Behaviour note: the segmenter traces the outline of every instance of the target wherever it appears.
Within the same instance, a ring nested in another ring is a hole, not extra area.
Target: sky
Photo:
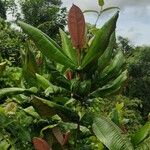
[[[120,35],[124,37],[126,37],[130,40],[132,44],[140,46],[141,45],[150,45],[150,0],[105,0],[105,7],[116,6],[120,8],[120,16],[118,20],[117,27],[116,31],[118,36]],[[98,3],[97,5],[97,0],[62,0],[63,4],[63,6],[67,7],[69,9],[73,3],[76,5],[77,5],[83,10],[91,9],[95,10],[99,10]],[[106,21],[112,16],[115,11],[110,11],[102,15],[98,23],[98,27],[103,25],[105,21]],[[86,21],[93,24],[95,22],[96,18],[95,14],[89,13],[85,15]]]

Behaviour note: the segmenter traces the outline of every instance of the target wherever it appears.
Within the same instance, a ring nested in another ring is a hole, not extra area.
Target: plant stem
[[[80,120],[79,118],[77,126],[77,130],[75,140],[74,147],[77,148],[77,142],[80,129]]]

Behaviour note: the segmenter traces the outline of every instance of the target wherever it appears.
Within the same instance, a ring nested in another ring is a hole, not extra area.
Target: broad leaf
[[[73,46],[77,49],[79,49],[83,48],[85,41],[85,37],[84,39],[85,33],[85,20],[83,14],[81,10],[78,6],[74,5],[73,5],[70,10],[68,16],[68,23],[69,33],[70,33]]]
[[[40,138],[36,137],[33,138],[33,143],[36,150],[52,150],[49,146],[47,142],[44,140]]]
[[[150,150],[150,137],[148,137],[148,138],[143,141],[143,142],[136,146],[135,150]]]
[[[39,86],[40,87],[45,90],[52,84],[47,80],[47,79],[42,76],[38,74],[36,74],[37,81]]]
[[[98,71],[100,72],[109,64],[112,57],[113,51],[115,47],[116,43],[116,41],[115,32],[113,32],[110,38],[109,44],[107,48],[102,55],[98,60]]]
[[[115,31],[117,19],[118,19],[119,13],[117,12],[104,26],[96,32],[95,38],[93,40],[87,53],[83,59],[81,66],[81,70],[83,68],[93,60],[95,60],[96,61],[103,53],[107,47],[108,46],[111,34]]]
[[[115,93],[121,88],[123,84],[127,79],[127,70],[123,71],[125,72],[121,72],[123,73],[116,78],[116,79],[102,87],[97,89],[97,90],[91,93],[90,96],[95,97],[104,97],[112,94]]]
[[[75,48],[74,50],[71,42],[71,41],[66,33],[61,29],[60,30],[61,39],[62,43],[62,47],[64,52],[74,63],[75,64],[77,65],[77,51],[76,53]]]
[[[140,143],[146,138],[147,138],[148,134],[149,136],[150,130],[150,121],[148,122],[138,131],[132,136],[131,140],[132,142],[135,146]]]
[[[54,61],[70,68],[76,68],[75,64],[64,54],[61,52],[59,48],[54,45],[54,43],[50,41],[44,33],[38,29],[30,25],[20,21],[17,22],[20,27],[28,34],[35,43],[36,45],[43,54],[47,59],[54,60]]]
[[[122,133],[121,135],[121,130],[110,120],[106,118],[102,117],[96,117],[94,120],[94,122],[92,126],[93,131],[97,138],[110,150],[134,150],[133,146],[127,137],[125,137]]]
[[[0,98],[3,98],[5,96],[15,95],[20,94],[24,94],[22,93],[27,94],[33,94],[37,93],[37,89],[33,87],[34,88],[26,89],[14,87],[12,88],[6,88],[0,89]]]
[[[33,86],[35,86],[36,82],[36,77],[35,73],[39,72],[38,71],[38,68],[36,62],[35,57],[29,47],[27,50],[26,48],[25,58],[23,68],[23,76],[28,84],[28,85]]]
[[[43,117],[49,118],[57,114],[58,115],[64,120],[67,121],[77,122],[79,118],[78,114],[72,110],[68,108],[58,104],[52,102],[38,97],[33,97],[32,101],[33,105],[39,114]]]
[[[105,69],[101,72],[100,76],[100,80],[99,82],[105,83],[107,82],[114,77],[118,76],[122,70],[123,68],[124,63],[125,65],[125,59],[122,51],[120,50],[118,50],[118,51],[114,57],[111,61],[109,65],[105,67]]]

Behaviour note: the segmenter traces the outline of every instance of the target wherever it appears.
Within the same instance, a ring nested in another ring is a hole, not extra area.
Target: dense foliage
[[[149,47],[132,47],[126,39],[119,37],[120,44],[116,44],[115,29],[119,13],[118,12],[99,29],[94,25],[88,25],[85,23],[84,16],[80,8],[74,5],[71,8],[68,15],[68,27],[69,33],[59,28],[61,40],[56,42],[50,37],[55,38],[58,33],[58,23],[53,26],[57,28],[57,32],[51,37],[37,25],[47,21],[42,18],[42,14],[49,17],[51,10],[55,12],[54,15],[61,18],[59,14],[59,7],[56,11],[53,7],[62,5],[60,1],[43,1],[45,0],[33,1],[21,1],[22,10],[24,11],[24,18],[27,23],[17,20],[17,24],[22,28],[22,32],[11,29],[10,25],[3,20],[0,23],[0,35],[2,40],[0,48],[1,52],[0,75],[0,149],[5,150],[22,150],[26,149],[47,150],[51,149],[56,150],[62,149],[93,150],[102,150],[106,149],[115,150],[150,150],[150,121],[146,118],[143,119],[143,111],[147,117],[149,109],[148,103],[149,73]],[[103,9],[104,1],[99,0],[100,12],[97,12],[98,16],[97,21],[102,13],[108,10],[119,8],[113,7]],[[43,6],[39,12],[40,15],[36,18],[34,13],[37,9],[34,4]],[[30,7],[31,12],[32,16],[28,14],[27,9]],[[86,10],[85,12],[93,12],[93,10]],[[119,95],[123,92],[126,96]],[[48,29],[45,25],[43,29]],[[127,87],[123,88],[124,83]],[[49,23],[53,23],[50,19]],[[63,22],[62,29],[65,23]],[[128,67],[128,72],[125,68]],[[45,15],[43,11],[47,12]],[[128,76],[128,81],[126,82]]]
[[[56,36],[59,32],[59,28],[64,28],[64,27],[66,24],[66,8],[61,8],[61,6],[62,2],[59,0],[22,0],[20,2],[21,8],[23,15],[23,20],[28,23],[34,26],[39,28],[40,29],[48,35],[53,38],[56,38]]]

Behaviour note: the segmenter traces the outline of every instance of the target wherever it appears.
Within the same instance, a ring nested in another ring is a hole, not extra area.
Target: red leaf
[[[67,70],[66,73],[66,77],[68,80],[72,80],[73,76],[73,72],[71,70]]]
[[[64,137],[63,141],[63,145],[65,145],[68,141],[70,135],[70,131],[66,132],[64,135],[63,133],[63,139]]]
[[[73,46],[78,49],[79,49],[83,48],[85,40],[85,21],[84,16],[81,10],[78,6],[74,5],[73,5],[70,10],[68,16],[68,26],[72,42]]]
[[[35,137],[33,139],[33,143],[36,150],[52,150],[49,146],[47,142],[41,138]]]

